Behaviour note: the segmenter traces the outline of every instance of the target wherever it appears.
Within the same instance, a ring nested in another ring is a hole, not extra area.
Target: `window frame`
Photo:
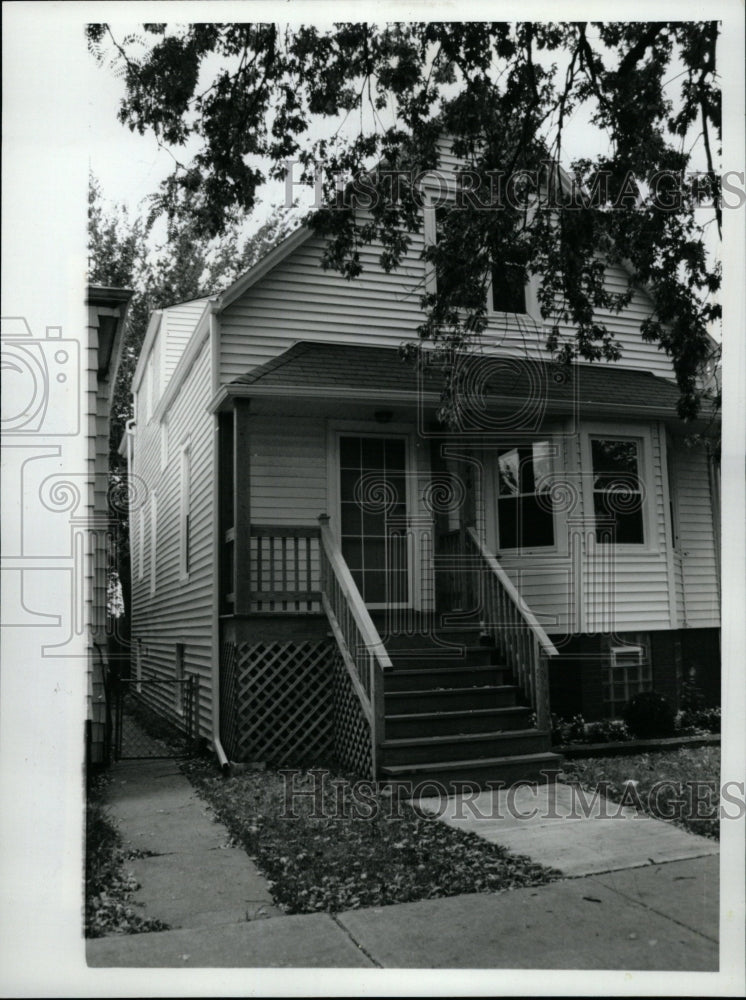
[[[635,635],[632,642],[627,643],[620,637],[618,646],[610,643],[606,652],[602,685],[604,710],[606,718],[617,719],[621,718],[621,710],[631,697],[640,692],[653,690],[654,686],[653,668],[650,653],[649,643],[643,636]],[[617,654],[628,654],[634,652],[640,653],[636,663],[615,663]],[[615,671],[617,672],[617,685],[621,675],[625,693],[620,701],[614,697]],[[631,684],[627,672],[633,670],[638,671],[638,679]]]
[[[525,311],[521,313],[497,310],[493,309],[493,291],[492,266],[490,268],[486,283],[486,313],[488,320],[504,320],[514,317],[518,323],[528,320],[538,324],[542,323],[537,307],[537,292],[536,283],[538,279],[535,275],[528,275],[524,288],[524,301]],[[437,210],[455,207],[455,201],[444,204],[442,198],[437,198],[437,204],[434,203],[432,193],[425,191],[423,195],[423,226],[425,247],[435,245],[437,241]],[[437,272],[434,263],[428,261],[426,265],[425,280],[425,289],[430,294],[437,294]]]
[[[505,451],[511,448],[532,447],[536,444],[544,443],[548,444],[548,457],[550,468],[548,476],[551,484],[555,483],[558,475],[565,471],[559,468],[563,458],[563,450],[554,433],[546,433],[528,438],[519,434],[515,440],[506,440],[493,446],[492,479],[494,511],[493,515],[494,547],[496,552],[507,557],[561,554],[565,551],[560,542],[560,523],[557,505],[553,504],[552,515],[553,545],[535,545],[510,547],[500,544],[500,518],[499,513],[500,493],[499,488],[500,484],[499,451]],[[522,496],[537,496],[533,494],[518,494]]]
[[[655,485],[651,428],[647,425],[609,424],[595,422],[584,425],[581,445],[584,488],[584,501],[587,523],[591,525],[595,546],[607,549],[607,543],[598,540],[596,534],[596,520],[594,498],[594,472],[591,441],[595,439],[632,440],[637,443],[638,463],[638,478],[642,487],[642,504],[641,509],[643,532],[643,542],[614,542],[613,549],[620,552],[658,553],[660,546],[659,532],[655,517]]]

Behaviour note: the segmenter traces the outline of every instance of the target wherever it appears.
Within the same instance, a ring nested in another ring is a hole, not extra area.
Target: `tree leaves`
[[[372,164],[419,173],[438,166],[437,137],[446,134],[467,167],[481,177],[536,173],[563,160],[563,133],[569,114],[585,105],[609,152],[572,165],[581,187],[594,189],[600,171],[608,183],[607,195],[581,210],[563,190],[551,211],[527,212],[502,203],[492,210],[466,205],[438,248],[427,252],[446,271],[458,262],[458,276],[421,300],[427,314],[419,337],[461,349],[477,343],[487,321],[477,291],[484,283],[485,259],[504,269],[518,248],[531,273],[541,276],[540,308],[549,330],[549,346],[559,359],[615,360],[620,349],[599,313],[625,309],[630,293],[608,293],[603,275],[610,262],[631,267],[631,283],[649,288],[657,307],[643,334],[671,356],[682,397],[681,416],[695,417],[700,405],[699,373],[713,358],[707,325],[719,318],[719,269],[701,252],[703,236],[689,188],[676,208],[640,202],[639,184],[666,172],[690,170],[695,129],[701,133],[716,222],[720,225],[717,172],[720,135],[720,97],[716,60],[717,22],[404,22],[378,25],[365,22],[320,27],[243,24],[144,25],[150,44],[138,59],[101,24],[88,27],[89,46],[99,59],[108,37],[116,60],[126,68],[126,93],[119,112],[123,123],[177,147],[194,140],[199,148],[189,164],[177,164],[154,203],[158,210],[193,226],[195,234],[213,239],[254,206],[264,179],[263,162],[275,178],[283,175],[287,158],[298,159],[310,184],[315,163],[323,161],[326,207],[312,213],[308,223],[327,241],[322,263],[353,279],[361,273],[361,247],[378,242],[383,269],[400,266],[423,219],[412,184],[393,196]],[[356,178],[365,173],[382,199],[371,213],[334,208],[337,177]],[[572,331],[563,333],[554,318],[558,308]],[[562,54],[563,72],[547,60],[548,53]],[[204,67],[218,64],[212,83],[203,80]],[[326,120],[337,125],[333,136],[315,126]],[[457,305],[463,294],[474,303],[465,311]]]

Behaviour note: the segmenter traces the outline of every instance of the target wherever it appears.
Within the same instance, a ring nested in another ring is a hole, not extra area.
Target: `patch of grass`
[[[653,752],[609,758],[579,758],[566,761],[564,765],[565,780],[570,783],[577,783],[588,789],[597,789],[614,801],[631,805],[657,818],[673,822],[693,833],[719,840],[720,747],[716,746],[705,747],[662,752]]]
[[[100,778],[90,783],[86,811],[85,911],[85,936],[92,938],[113,934],[131,934],[168,929],[169,925],[160,920],[146,917],[139,913],[130,897],[139,886],[133,876],[125,870],[125,862],[130,857],[143,856],[143,852],[125,852],[122,847],[120,834],[107,812],[104,803],[105,779]]]
[[[525,857],[513,855],[503,848],[428,817],[408,803],[377,791],[371,783],[355,784],[354,779],[326,770],[324,779],[310,771],[297,771],[293,779],[296,794],[290,807],[286,797],[286,781],[275,771],[249,772],[227,779],[215,776],[213,771],[192,763],[185,771],[239,846],[243,846],[270,883],[275,901],[288,913],[332,912],[476,892],[492,892],[547,883],[562,875]]]

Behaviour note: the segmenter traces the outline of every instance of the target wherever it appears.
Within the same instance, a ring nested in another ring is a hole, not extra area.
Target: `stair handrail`
[[[495,556],[482,540],[473,525],[466,528],[466,534],[489,571],[497,582],[516,613],[522,621],[530,639],[525,651],[520,643],[518,649],[513,649],[511,642],[506,642],[507,650],[516,660],[510,665],[518,670],[536,713],[537,725],[540,729],[547,729],[550,725],[548,686],[548,658],[558,655],[558,651]],[[529,660],[524,664],[523,659]]]
[[[354,689],[371,729],[371,763],[373,778],[377,777],[381,744],[384,738],[384,675],[393,670],[393,665],[331,529],[329,515],[323,514],[319,516],[321,546],[321,589],[322,605],[329,621]],[[328,573],[332,574],[334,586],[330,585]],[[335,601],[335,590],[339,597]]]

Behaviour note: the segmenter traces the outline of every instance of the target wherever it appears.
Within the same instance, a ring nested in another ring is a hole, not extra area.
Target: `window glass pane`
[[[368,571],[366,570],[363,575],[363,596],[365,601],[369,603],[384,603],[386,600],[386,573],[383,571]]]
[[[341,502],[341,531],[342,535],[357,535],[361,534],[362,514],[360,507],[355,502]]]
[[[405,441],[401,439],[387,439],[385,442],[385,459],[387,471],[405,471]]]
[[[612,491],[608,492],[594,492],[594,508],[596,519],[596,540],[603,543],[630,544],[642,544],[644,540],[644,532],[640,493],[631,499],[626,495],[621,499],[616,499]]]
[[[362,531],[365,536],[371,535],[381,537],[385,536],[385,523],[386,521],[385,510],[382,505],[371,505],[366,504],[363,508],[362,515]]]
[[[518,264],[507,264],[502,268],[492,267],[492,309],[497,312],[526,313],[525,292],[525,278],[524,269]]]
[[[615,516],[615,522],[616,542],[622,544],[640,544],[644,541],[643,534],[643,528],[642,513],[639,509],[625,513],[617,513]]]
[[[386,479],[387,491],[387,495],[391,494],[393,498],[393,503],[400,505],[405,502],[405,479],[403,475],[395,475],[387,474]],[[392,505],[386,504],[390,508]]]
[[[502,496],[514,495],[518,493],[519,475],[519,453],[517,448],[498,454],[499,484],[499,494]]]
[[[518,500],[510,498],[499,499],[498,506],[499,534],[499,545],[503,548],[516,548],[518,544],[517,526],[518,516]]]
[[[379,569],[384,569],[386,565],[386,541],[383,537],[377,538],[366,537],[363,543],[364,547],[364,566],[366,570]]]
[[[362,438],[362,466],[366,469],[378,470],[383,468],[384,444],[383,439],[377,438]]]
[[[361,540],[357,538],[343,538],[341,545],[342,553],[350,569],[358,569],[362,568],[363,549]]]
[[[358,495],[356,488],[361,475],[359,468],[343,468],[340,473],[340,479],[341,497],[343,501],[350,501],[355,499]]]
[[[353,468],[360,468],[360,439],[355,437],[340,437],[340,463],[342,467]]]
[[[612,473],[625,473],[636,476],[638,471],[637,462],[637,446],[636,441],[603,439],[593,439],[592,443],[593,473],[605,472]]]
[[[551,453],[550,443],[547,441],[533,443],[533,471],[534,481],[539,490],[542,492],[548,491],[550,487],[550,478],[552,470]]]
[[[540,507],[535,497],[523,497],[520,502],[521,530],[522,543],[524,547],[543,546],[550,546],[554,545],[553,524],[553,516],[551,512]]]

